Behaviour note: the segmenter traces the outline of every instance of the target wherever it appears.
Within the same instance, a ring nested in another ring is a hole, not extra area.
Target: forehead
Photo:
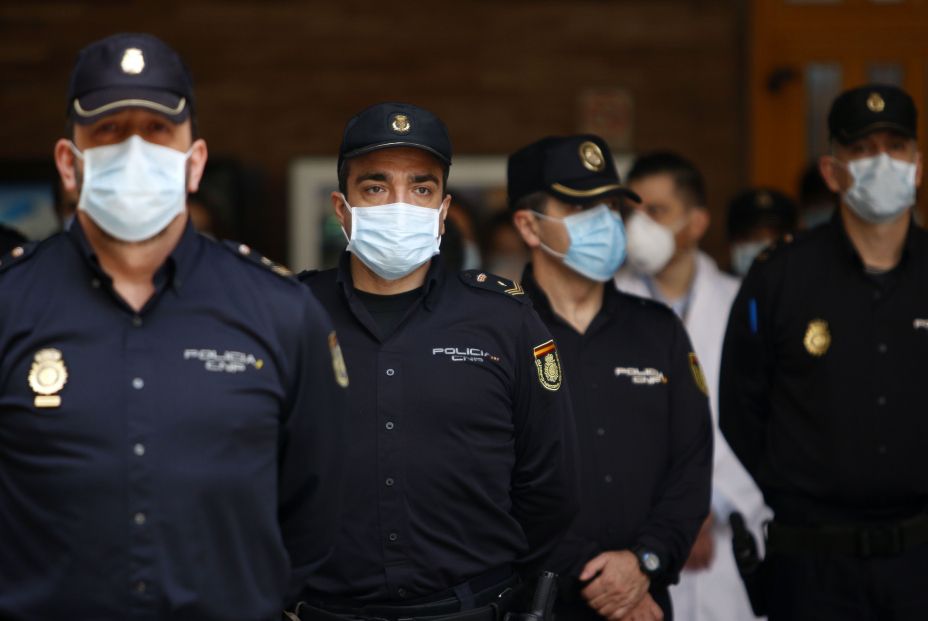
[[[648,175],[628,181],[629,188],[636,192],[645,202],[665,200],[677,197],[676,186],[675,180],[671,174],[662,172]]]
[[[382,149],[354,157],[350,159],[350,178],[356,178],[361,175],[365,175],[381,173],[393,176],[433,174],[440,180],[443,172],[443,166],[436,157],[421,149],[409,147],[396,147]]]

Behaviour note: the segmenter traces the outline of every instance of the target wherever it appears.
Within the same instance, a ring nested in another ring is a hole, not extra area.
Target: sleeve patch
[[[696,354],[691,351],[688,355],[690,367],[694,381],[697,387],[705,396],[709,397],[708,385],[702,370]]]
[[[552,391],[556,391],[560,388],[562,381],[562,372],[556,347],[554,340],[550,340],[533,348],[533,355],[539,381],[543,388]]]

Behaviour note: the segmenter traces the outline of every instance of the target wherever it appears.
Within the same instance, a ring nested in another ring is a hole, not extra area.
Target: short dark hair
[[[703,176],[692,162],[676,153],[668,151],[659,151],[646,154],[637,158],[627,176],[627,182],[631,182],[660,174],[667,174],[672,177],[676,189],[691,206],[707,207],[707,195],[705,182]]]
[[[517,200],[513,208],[516,211],[527,209],[541,213],[550,195],[543,191],[536,191],[523,196]]]
[[[343,195],[347,197],[347,185],[350,172],[349,164],[350,158],[343,160],[337,171],[338,185],[339,190]],[[442,168],[442,194],[446,194],[449,172],[449,166],[436,158]]]

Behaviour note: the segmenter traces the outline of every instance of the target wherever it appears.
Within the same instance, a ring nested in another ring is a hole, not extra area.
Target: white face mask
[[[347,248],[377,275],[386,280],[396,280],[407,275],[422,265],[439,252],[441,215],[444,205],[437,209],[402,203],[352,208],[343,194],[343,200],[351,215],[351,234],[346,236],[349,240]]]
[[[627,226],[628,246],[628,264],[637,272],[648,275],[654,275],[661,271],[668,263],[674,255],[676,249],[675,234],[687,224],[687,219],[683,218],[672,228],[660,224],[654,220],[643,211],[635,210],[629,218]]]
[[[731,245],[731,263],[732,271],[739,276],[744,277],[749,270],[754,260],[771,242],[765,240],[740,242]]]
[[[183,153],[171,148],[150,143],[138,136],[134,135],[118,144],[89,148],[82,153],[72,143],[71,148],[75,155],[83,161],[83,181],[78,206],[105,232],[117,239],[128,242],[136,242],[152,238],[166,228],[175,217],[184,211],[186,199],[186,163],[191,151]]]
[[[846,165],[853,178],[853,185],[843,194],[844,201],[860,218],[872,223],[879,223],[891,221],[915,204],[915,190],[916,164],[891,158],[888,154],[882,153],[877,156],[854,160]]]

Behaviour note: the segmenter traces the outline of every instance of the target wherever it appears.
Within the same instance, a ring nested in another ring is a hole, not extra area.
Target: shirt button
[[[132,381],[132,387],[135,389],[139,390],[143,388],[144,386],[144,380],[141,378],[136,377]]]
[[[140,457],[144,455],[146,450],[144,445],[140,443],[136,443],[133,447],[133,451],[136,456]]]
[[[385,481],[385,485],[389,487],[389,486],[393,486],[395,481],[394,480],[393,478],[388,477]]]
[[[883,406],[886,404],[887,400],[885,396],[879,396],[877,399],[877,403],[879,406]]]
[[[93,288],[99,288],[101,285],[101,281],[97,278],[93,278],[90,283]]]
[[[879,291],[874,291],[873,293],[873,297],[875,300],[879,300],[882,296],[881,292]]]
[[[143,321],[141,317],[137,315],[134,315],[132,319],[132,325],[135,327],[141,327],[143,323]]]
[[[390,368],[386,370],[386,375],[388,376],[392,376],[395,374],[395,370],[391,368]]]
[[[600,436],[604,436],[605,434],[606,433],[604,428],[597,428],[596,431],[596,435]]]
[[[888,348],[886,344],[884,343],[880,343],[877,348],[879,353],[886,353]]]
[[[604,480],[607,484],[612,482],[613,479],[611,475],[608,474],[604,476]]]
[[[391,542],[396,542],[398,539],[398,534],[394,532],[390,532],[388,536],[388,540]]]
[[[877,446],[877,453],[881,455],[885,455],[887,453],[887,449],[886,445],[882,444],[881,444]]]
[[[406,597],[407,593],[407,591],[403,588],[398,588],[397,591],[397,595],[400,597]]]
[[[147,520],[145,513],[139,512],[134,515],[133,520],[136,525],[141,526],[145,524]]]
[[[144,594],[147,590],[147,584],[143,581],[139,581],[134,585],[134,589],[137,593],[141,594]]]
[[[393,430],[395,425],[394,424],[392,421],[389,421],[385,423],[385,428],[388,430]]]

